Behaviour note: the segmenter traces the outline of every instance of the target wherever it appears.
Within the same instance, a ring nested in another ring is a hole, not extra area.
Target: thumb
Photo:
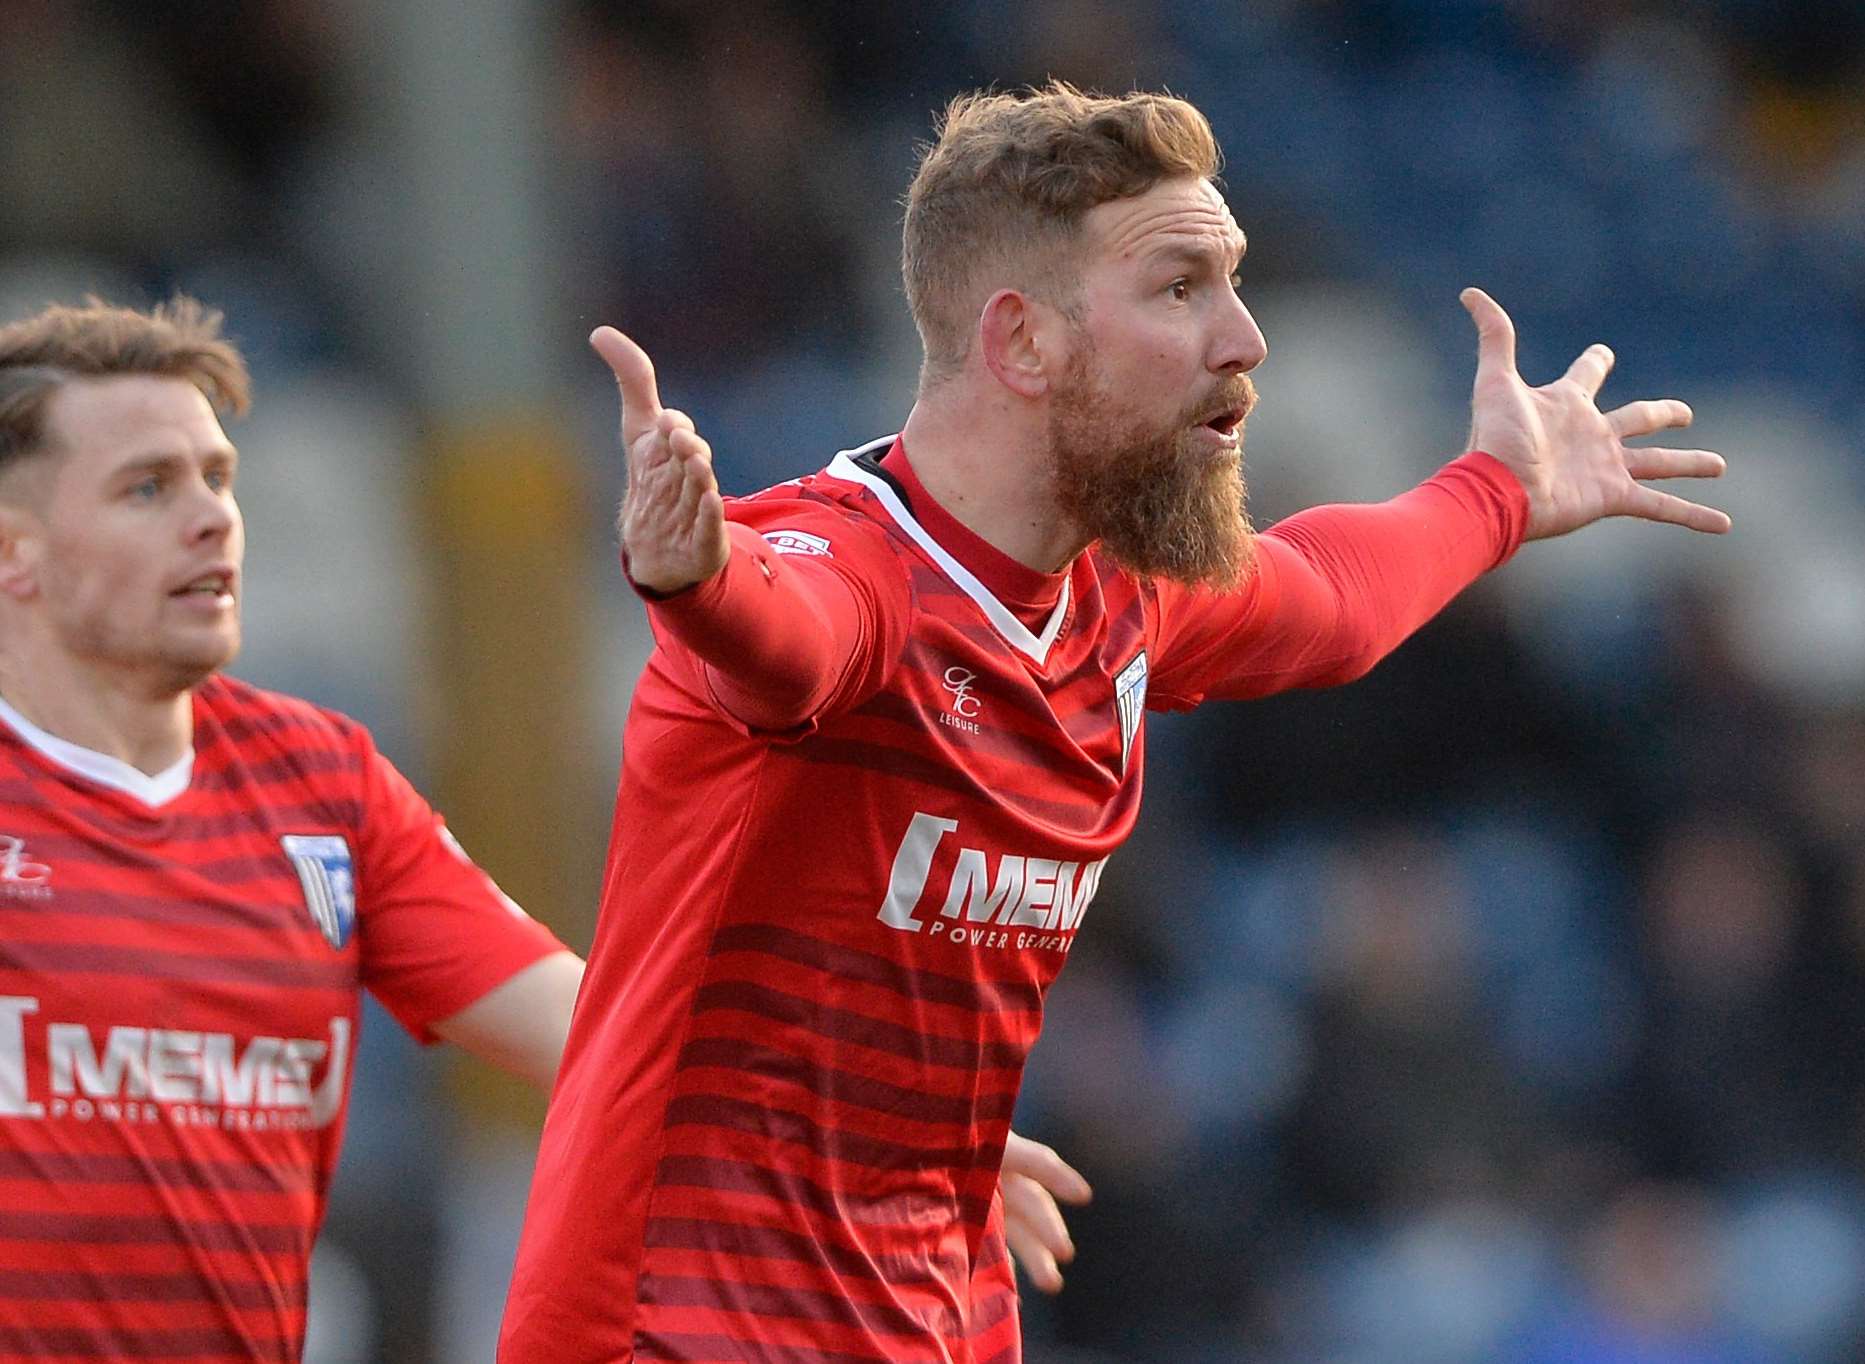
[[[1494,373],[1514,373],[1516,369],[1516,337],[1512,321],[1499,304],[1480,288],[1470,287],[1461,291],[1460,300],[1476,325],[1478,333],[1478,379]]]
[[[590,335],[589,344],[611,369],[617,381],[622,404],[621,427],[624,449],[630,448],[637,438],[653,429],[662,414],[654,367],[646,352],[631,339],[611,326],[600,326]]]

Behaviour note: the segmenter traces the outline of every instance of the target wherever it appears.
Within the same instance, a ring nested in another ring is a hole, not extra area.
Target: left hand
[[[1614,363],[1613,351],[1600,343],[1586,348],[1559,381],[1531,389],[1516,371],[1514,326],[1505,311],[1481,289],[1469,288],[1460,295],[1479,332],[1479,356],[1472,401],[1473,419],[1469,448],[1489,453],[1516,473],[1526,491],[1530,510],[1525,539],[1555,537],[1609,516],[1627,516],[1674,524],[1709,533],[1725,533],[1732,523],[1725,513],[1649,487],[1640,480],[1719,476],[1726,466],[1722,456],[1710,451],[1626,446],[1625,440],[1690,424],[1691,408],[1677,399],[1638,401],[1601,413],[1595,398]]]
[[[612,327],[597,327],[589,342],[615,375],[621,398],[621,433],[628,478],[618,519],[627,574],[634,584],[658,595],[671,595],[715,576],[730,557],[723,502],[712,468],[712,450],[685,413],[661,407],[653,362],[636,342]]]
[[[1063,1283],[1059,1265],[1073,1260],[1076,1251],[1056,1200],[1078,1205],[1087,1203],[1093,1194],[1087,1180],[1048,1146],[1022,1137],[1013,1131],[1008,1136],[1000,1176],[1007,1242],[1013,1254],[1034,1286],[1047,1294],[1059,1291]]]

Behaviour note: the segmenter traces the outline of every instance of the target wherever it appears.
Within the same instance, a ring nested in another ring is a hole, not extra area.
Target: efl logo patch
[[[779,554],[799,554],[833,558],[828,539],[797,530],[777,530],[764,533],[763,537]]]
[[[335,835],[283,835],[280,842],[298,875],[309,914],[332,949],[343,949],[351,935],[355,920],[355,895],[351,852],[345,838]]]
[[[1124,772],[1143,716],[1148,670],[1146,653],[1143,649],[1115,678],[1117,707],[1122,737],[1122,771]]]

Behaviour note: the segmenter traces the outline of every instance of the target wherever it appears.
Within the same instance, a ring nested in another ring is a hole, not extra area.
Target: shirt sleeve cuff
[[[1496,554],[1490,566],[1497,567],[1508,561],[1524,542],[1529,512],[1527,494],[1519,479],[1509,467],[1485,451],[1472,451],[1448,463],[1431,481],[1440,484],[1461,501],[1488,514],[1497,531]]]
[[[724,567],[711,577],[668,592],[659,591],[644,586],[633,577],[626,546],[620,550],[620,560],[624,577],[631,589],[643,602],[658,610],[705,609],[715,604],[725,594],[727,578],[733,574],[740,558],[738,537],[733,536],[732,550]]]

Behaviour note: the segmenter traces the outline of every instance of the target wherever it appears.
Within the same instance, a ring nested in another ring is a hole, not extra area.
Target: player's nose
[[[203,486],[189,500],[184,534],[191,543],[226,537],[237,523],[239,518],[237,507],[231,496]]]
[[[1267,355],[1266,338],[1242,299],[1233,295],[1225,307],[1214,346],[1211,369],[1221,373],[1246,373],[1260,365]]]

